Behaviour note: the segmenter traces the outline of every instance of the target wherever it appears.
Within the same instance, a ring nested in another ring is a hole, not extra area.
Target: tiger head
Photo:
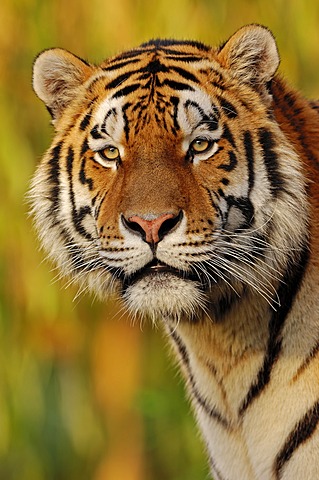
[[[297,156],[275,119],[271,84],[279,63],[276,44],[271,33],[264,27],[253,25],[240,29],[220,48],[212,48],[197,42],[161,40],[152,41],[107,60],[98,66],[91,65],[60,48],[42,52],[35,61],[33,83],[35,91],[51,113],[55,130],[54,140],[35,173],[30,193],[36,225],[44,248],[63,273],[72,276],[83,286],[103,296],[117,291],[133,314],[194,318],[206,311],[218,317],[239,298],[249,294],[275,307],[275,288],[288,261],[287,251],[297,249],[304,231],[303,222],[307,215],[302,177]],[[294,217],[294,228],[288,223]]]

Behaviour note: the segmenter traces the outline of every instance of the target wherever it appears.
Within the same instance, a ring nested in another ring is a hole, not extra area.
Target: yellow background
[[[0,9],[0,286],[0,480],[205,480],[208,474],[202,445],[186,400],[181,381],[159,329],[132,324],[114,300],[105,305],[85,295],[75,299],[77,290],[56,279],[57,273],[43,259],[28,216],[25,195],[35,165],[49,144],[52,134],[48,114],[31,89],[32,60],[40,50],[58,45],[94,62],[156,36],[198,40],[214,45],[226,39],[234,30],[247,23],[261,23],[268,26],[277,38],[282,61],[280,69],[291,83],[311,97],[319,96],[319,2],[315,0],[114,0],[110,1],[94,0],[1,0]]]

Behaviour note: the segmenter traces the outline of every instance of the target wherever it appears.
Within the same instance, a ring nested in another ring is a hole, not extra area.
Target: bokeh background
[[[58,45],[94,62],[153,37],[190,38],[217,45],[243,24],[254,22],[270,26],[277,39],[282,59],[281,70],[291,83],[311,97],[319,97],[319,2],[314,0],[91,0],[1,0],[0,9],[0,308],[0,480],[201,480],[209,477],[202,445],[184,394],[183,385],[160,330],[147,325],[133,325],[114,300],[104,304],[86,296],[76,297],[77,289],[55,279],[57,274],[43,259],[28,217],[25,195],[35,165],[48,145],[52,136],[48,113],[32,92],[31,83],[32,60],[40,50]]]

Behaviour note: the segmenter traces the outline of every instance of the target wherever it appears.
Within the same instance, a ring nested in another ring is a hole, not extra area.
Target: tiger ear
[[[241,83],[250,85],[258,90],[265,90],[266,85],[273,77],[279,65],[280,60],[275,39],[272,34],[267,28],[260,25],[248,25],[240,29],[224,44],[219,53],[219,59],[222,65],[229,69],[234,77]]]
[[[93,72],[93,67],[69,52],[62,49],[57,48],[44,51],[36,58],[33,68],[33,87],[35,92],[38,96],[46,105],[54,120],[58,119],[64,109],[76,95],[77,89]]]

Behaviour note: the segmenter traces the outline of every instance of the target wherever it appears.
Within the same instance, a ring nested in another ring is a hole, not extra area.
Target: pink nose
[[[126,221],[124,218],[124,222],[128,228],[140,234],[147,243],[151,244],[155,244],[159,242],[162,238],[174,228],[180,220],[182,216],[182,211],[177,216],[172,213],[166,213],[159,216],[151,220],[146,219],[141,216],[136,215],[130,216]]]

